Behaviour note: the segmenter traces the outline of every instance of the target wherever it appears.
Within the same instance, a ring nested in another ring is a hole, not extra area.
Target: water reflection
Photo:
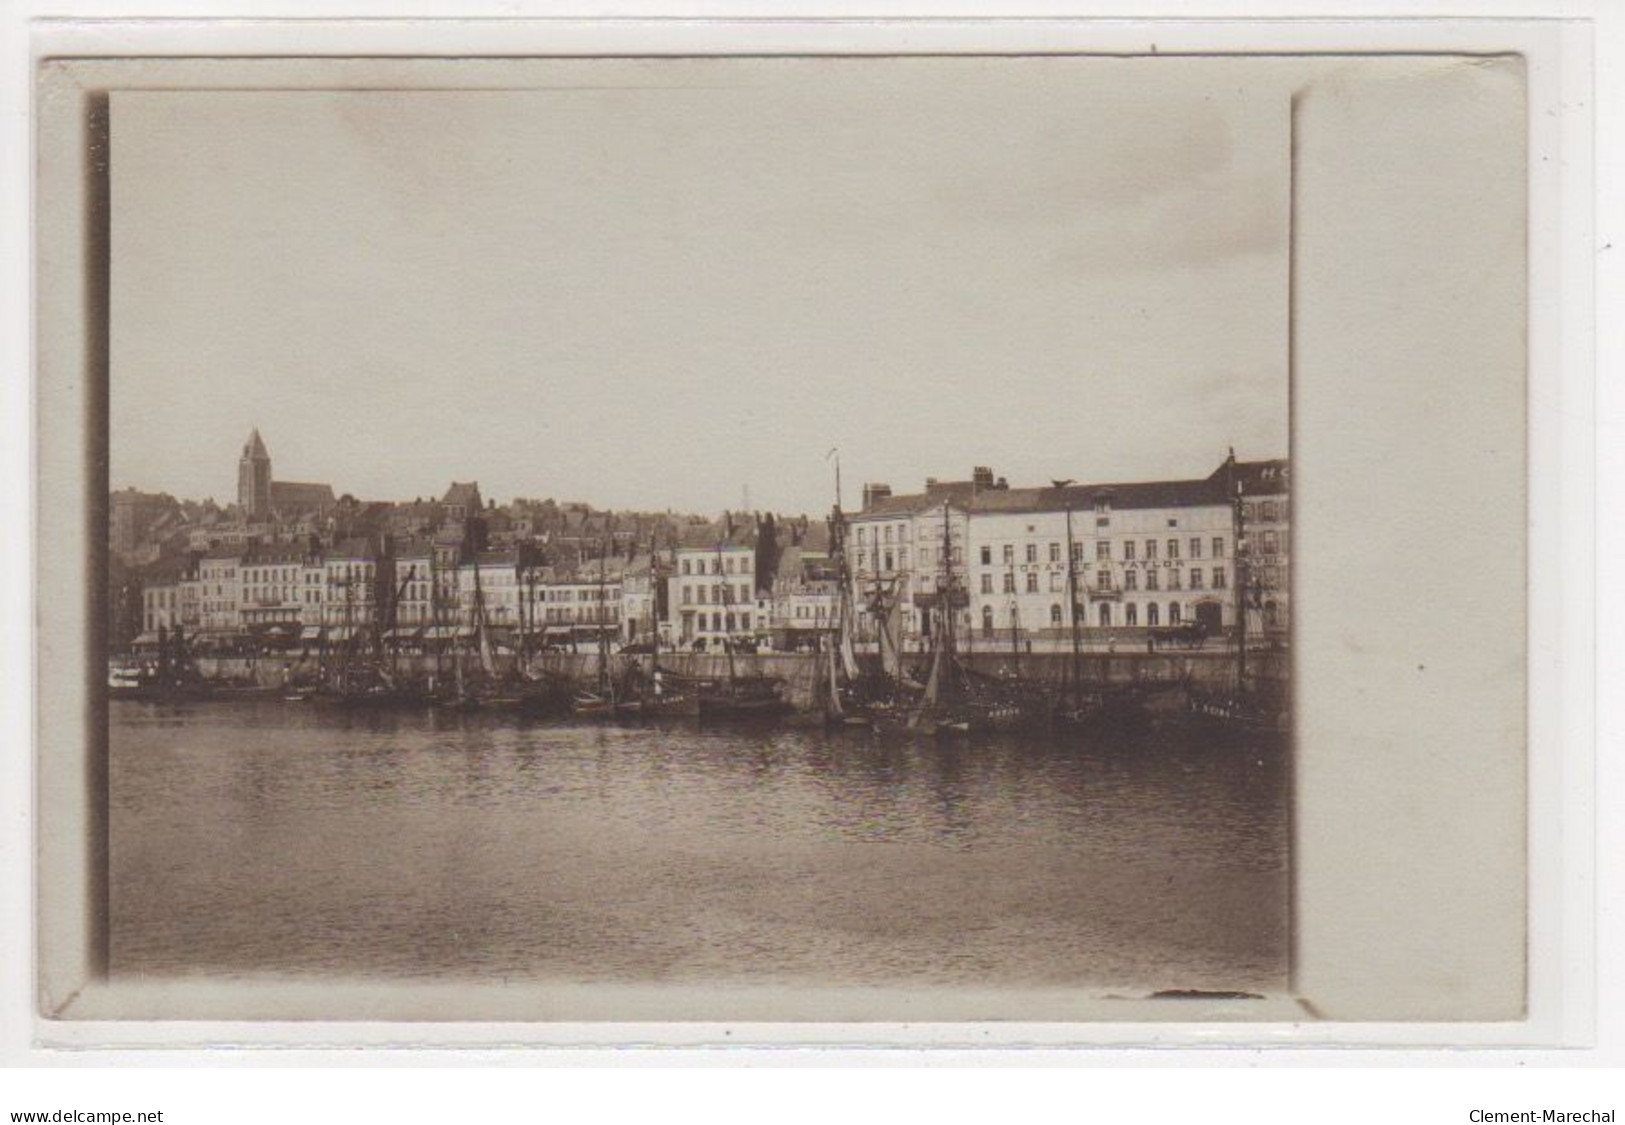
[[[1177,743],[1059,746],[1038,739],[942,746],[795,730],[598,727],[439,712],[354,712],[270,702],[182,707],[116,703],[112,717],[113,945],[116,971],[151,974],[444,975],[470,977],[902,984],[1051,985],[1268,990],[1284,982],[1286,930],[1284,770],[1277,756]]]

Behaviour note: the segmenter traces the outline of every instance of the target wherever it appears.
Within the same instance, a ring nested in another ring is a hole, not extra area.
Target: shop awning
[[[450,639],[458,635],[457,626],[439,625],[425,628],[422,632],[423,639],[439,640]]]
[[[351,638],[357,631],[355,628],[346,626],[338,626],[330,630],[329,635],[329,639],[335,641],[345,641]]]
[[[159,639],[158,633],[154,632],[144,632],[135,638],[132,644],[137,646],[154,645],[158,643]]]
[[[306,640],[318,639],[321,635],[323,631],[322,626],[306,626],[300,633],[301,639]]]

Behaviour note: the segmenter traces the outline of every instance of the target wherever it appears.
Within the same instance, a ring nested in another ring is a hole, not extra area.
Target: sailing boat
[[[943,504],[942,581],[930,608],[933,620],[931,658],[924,690],[906,720],[906,730],[913,735],[941,738],[966,735],[986,728],[988,715],[969,701],[963,669],[958,661],[955,638],[955,618],[962,596],[955,583],[952,556],[952,539],[949,504]]]
[[[647,677],[639,677],[635,683],[633,697],[626,702],[642,718],[659,718],[697,715],[698,711],[698,696],[686,690],[660,666],[659,595],[662,580],[655,540],[651,534],[649,579],[650,585],[650,614],[648,619],[650,643],[650,669]]]
[[[1284,739],[1289,731],[1289,715],[1284,696],[1262,690],[1256,682],[1249,682],[1247,669],[1249,612],[1261,609],[1262,589],[1252,572],[1250,543],[1247,538],[1243,483],[1236,479],[1233,483],[1233,533],[1236,565],[1235,602],[1237,659],[1235,683],[1229,691],[1212,691],[1193,685],[1187,689],[1187,713],[1211,734],[1257,742]],[[1230,461],[1233,478],[1234,452]]]
[[[597,654],[594,685],[589,689],[578,692],[572,701],[572,711],[579,717],[612,718],[621,712],[622,705],[612,671],[609,647],[609,635],[600,619],[597,623]],[[600,541],[598,594],[596,615],[601,617],[605,604],[605,559],[603,545]]]

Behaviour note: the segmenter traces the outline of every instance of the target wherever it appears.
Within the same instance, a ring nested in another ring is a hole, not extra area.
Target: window
[[[1050,592],[1059,592],[1064,589],[1065,581],[1065,576],[1059,572],[1052,572],[1050,575]]]
[[[1084,555],[1084,544],[1080,540],[1072,544],[1071,558],[1074,563],[1081,561]]]
[[[1097,560],[1102,561],[1110,560],[1110,540],[1101,540],[1096,542],[1096,556]]]
[[[1198,537],[1192,537],[1189,542],[1189,557],[1193,559],[1200,559],[1202,556],[1202,540]]]
[[[741,602],[748,602],[750,599],[750,588],[749,584],[740,584],[739,589],[739,597]]]
[[[1190,588],[1194,590],[1203,588],[1203,583],[1204,577],[1202,568],[1192,568],[1190,572]]]
[[[1002,550],[1002,561],[1006,564],[1013,564],[1014,560],[1014,546],[1010,544],[1004,544]]]
[[[1181,588],[1181,573],[1179,569],[1175,568],[1169,571],[1168,589],[1173,590],[1177,590]]]
[[[1168,608],[1168,620],[1170,625],[1178,625],[1181,621],[1181,608],[1178,602],[1170,602]]]
[[[1272,555],[1278,553],[1278,540],[1277,533],[1272,530],[1267,530],[1263,532],[1263,552],[1267,555]]]
[[[1135,543],[1132,541],[1124,541],[1123,546],[1123,557],[1125,561],[1133,561],[1135,558]]]
[[[890,526],[886,526],[883,531],[884,541],[889,544],[893,541],[893,528]]]
[[[1060,544],[1052,541],[1049,545],[1049,562],[1057,564],[1060,560]]]
[[[1146,608],[1147,614],[1147,623],[1148,627],[1156,627],[1159,623],[1159,608],[1157,604],[1153,602],[1147,604]]]
[[[1151,561],[1157,559],[1157,541],[1149,538],[1145,543],[1145,556],[1146,560]]]
[[[1039,574],[1031,572],[1026,575],[1026,592],[1031,593],[1035,593],[1039,592]]]
[[[1097,588],[1103,590],[1107,590],[1111,589],[1111,573],[1106,570],[1100,570],[1097,574]]]
[[[1062,625],[1062,610],[1060,604],[1056,603],[1050,607],[1050,621],[1052,627],[1058,627]]]
[[[1146,590],[1155,590],[1159,589],[1159,570],[1152,569],[1146,572]]]
[[[1025,556],[1027,564],[1032,564],[1037,562],[1037,545],[1032,543],[1027,543],[1025,550]]]
[[[992,608],[988,606],[984,606],[982,610],[982,630],[985,637],[991,637],[994,628],[993,619],[993,612]]]
[[[883,570],[890,571],[894,569],[894,553],[890,550],[884,551],[884,563]]]
[[[992,577],[991,573],[983,573],[981,576],[981,593],[985,594],[989,594],[993,593]]]
[[[1109,603],[1101,603],[1097,609],[1097,618],[1098,622],[1101,627],[1110,627],[1112,624],[1111,611],[1111,607]]]
[[[1217,559],[1225,558],[1225,540],[1221,537],[1216,536],[1212,540],[1212,558]]]
[[[1138,572],[1134,570],[1126,570],[1124,577],[1124,590],[1137,590],[1137,586]]]
[[[860,546],[865,544],[867,540],[867,529],[861,526],[858,530],[857,541]]]
[[[1125,608],[1125,624],[1132,627],[1137,625],[1137,606],[1133,603],[1129,603]]]
[[[1167,542],[1167,556],[1171,561],[1180,558],[1179,549],[1179,540],[1170,538]]]
[[[708,603],[708,587],[702,584],[697,587],[697,604],[704,605]],[[568,591],[565,591],[566,597],[568,601]]]
[[[988,545],[983,545],[980,549],[980,563],[985,566],[991,565],[991,547]]]
[[[1261,504],[1261,519],[1266,522],[1275,522],[1279,517],[1277,504],[1272,501],[1266,501]]]
[[[1003,577],[1003,584],[1002,588],[1004,593],[1015,593],[1015,575],[1012,573],[1006,573]]]

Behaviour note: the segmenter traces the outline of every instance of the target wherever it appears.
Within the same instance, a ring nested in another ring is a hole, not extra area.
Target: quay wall
[[[1086,653],[1078,660],[1082,679],[1088,686],[1188,682],[1220,688],[1234,682],[1236,667],[1234,652],[1216,651]],[[273,688],[317,676],[317,657],[292,653],[257,657],[198,657],[196,663],[205,679],[257,684]],[[976,671],[1060,686],[1068,680],[1071,655],[1050,652],[1020,655],[985,653],[962,654],[962,660]],[[761,674],[783,678],[791,703],[804,704],[811,698],[813,679],[819,668],[818,658],[808,653],[737,654],[732,660],[738,675]],[[675,674],[704,678],[726,678],[729,664],[726,654],[662,652],[659,664]],[[596,674],[597,656],[586,653],[547,652],[533,655],[530,669],[587,681]],[[1290,676],[1288,653],[1261,651],[1248,653],[1249,677],[1282,684]],[[434,675],[437,663],[432,656],[402,655],[395,664],[410,679]],[[646,667],[649,657],[619,656],[611,658],[618,669],[636,658]],[[497,656],[498,671],[511,671],[513,657]],[[859,661],[872,668],[877,658],[867,653]],[[910,653],[911,664],[924,658]]]

